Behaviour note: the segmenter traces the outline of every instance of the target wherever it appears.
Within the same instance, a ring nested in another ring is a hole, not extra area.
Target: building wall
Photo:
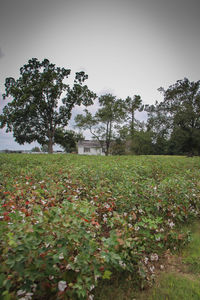
[[[90,147],[86,147],[78,145],[78,154],[83,155],[105,155],[105,153],[103,153],[101,148]],[[84,152],[84,148],[89,148],[90,150],[90,152]]]

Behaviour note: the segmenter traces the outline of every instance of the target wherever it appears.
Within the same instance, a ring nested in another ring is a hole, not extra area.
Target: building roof
[[[78,146],[89,147],[97,148],[101,147],[101,143],[100,145],[99,141],[87,140],[83,140],[78,142]]]

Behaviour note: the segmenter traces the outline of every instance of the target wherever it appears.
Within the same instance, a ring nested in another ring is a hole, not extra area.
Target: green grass
[[[178,270],[174,269],[173,272],[169,271],[160,276],[157,280],[157,284],[153,288],[148,290],[144,292],[138,293],[135,299],[140,300],[184,300],[193,299],[200,300],[200,277],[197,275],[200,275],[200,224],[196,222],[190,226],[186,226],[185,230],[186,229],[190,229],[192,231],[191,242],[176,256],[181,255],[182,257],[182,264],[177,266]]]
[[[192,240],[190,244],[186,248],[183,252],[183,262],[187,265],[189,273],[190,272],[196,274],[200,274],[200,224],[196,223],[195,223],[192,229],[193,233],[192,236]]]
[[[191,299],[198,300],[200,299],[200,282],[197,280],[192,280],[177,274],[165,274],[161,279],[159,284],[156,288],[155,286],[152,291],[150,296],[145,299],[152,300],[187,300]]]

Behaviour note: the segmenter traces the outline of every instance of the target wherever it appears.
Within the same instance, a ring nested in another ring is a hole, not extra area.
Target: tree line
[[[20,70],[20,77],[16,80],[11,77],[5,79],[5,93],[2,98],[12,97],[12,101],[5,106],[0,117],[0,128],[6,127],[7,132],[12,131],[15,139],[19,144],[30,143],[36,140],[43,148],[47,148],[49,153],[53,153],[53,145],[56,143],[60,145],[68,152],[75,151],[77,141],[83,138],[84,130],[89,130],[93,138],[99,142],[107,155],[139,154],[200,155],[200,81],[192,82],[185,78],[178,81],[166,89],[159,88],[164,100],[153,105],[144,105],[140,95],[119,99],[111,94],[101,95],[97,100],[97,95],[85,85],[88,75],[83,72],[76,72],[72,87],[65,83],[72,70],[57,67],[46,59],[41,62],[33,57]],[[71,117],[72,110],[76,104],[85,106],[84,113],[75,116],[75,126],[79,129],[79,133],[66,129]],[[100,106],[94,115],[89,112],[88,107],[96,100]],[[145,111],[147,115],[147,120],[142,122],[135,117],[137,111]]]

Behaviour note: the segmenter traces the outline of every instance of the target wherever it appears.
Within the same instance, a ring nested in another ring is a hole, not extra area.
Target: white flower
[[[67,271],[68,270],[72,269],[70,264],[69,263],[66,267]]]
[[[94,289],[96,287],[93,285],[91,286],[90,287],[90,291]]]
[[[20,296],[26,293],[26,291],[22,290],[18,290],[17,292],[17,296]]]
[[[127,215],[126,211],[124,214],[125,218]]]
[[[133,227],[132,224],[128,223],[128,227],[131,228]]]
[[[108,209],[109,207],[110,209],[110,205],[106,203],[104,206],[104,207]]]
[[[100,276],[101,275],[95,275],[95,283],[97,281]]]
[[[35,283],[31,285],[32,291],[35,292],[36,290],[37,285]]]
[[[172,221],[168,223],[169,227],[172,228],[175,226],[174,222]]]
[[[144,259],[144,263],[147,264],[149,259],[147,258],[149,257],[145,257]]]
[[[151,261],[157,261],[158,260],[158,256],[155,252],[153,255],[152,253],[150,257]]]
[[[67,285],[66,281],[59,281],[58,283],[58,287],[59,291],[63,292],[66,288],[67,286]]]
[[[123,261],[119,261],[119,264],[120,266],[125,268],[126,266],[126,265]]]
[[[137,231],[141,228],[139,226],[135,226],[135,230]]]
[[[62,252],[59,256],[60,261],[61,260],[64,259],[64,256]]]
[[[164,266],[162,265],[160,265],[160,269],[163,270],[164,268]]]
[[[31,292],[27,293],[26,292],[25,299],[27,300],[31,300],[33,295],[33,293],[29,293]]]
[[[153,266],[151,267],[150,268],[150,272],[153,273],[154,273],[154,271],[155,267]]]
[[[160,241],[162,239],[160,237],[156,237],[156,241]]]
[[[94,299],[94,295],[90,294],[88,298],[88,300],[93,300]]]

